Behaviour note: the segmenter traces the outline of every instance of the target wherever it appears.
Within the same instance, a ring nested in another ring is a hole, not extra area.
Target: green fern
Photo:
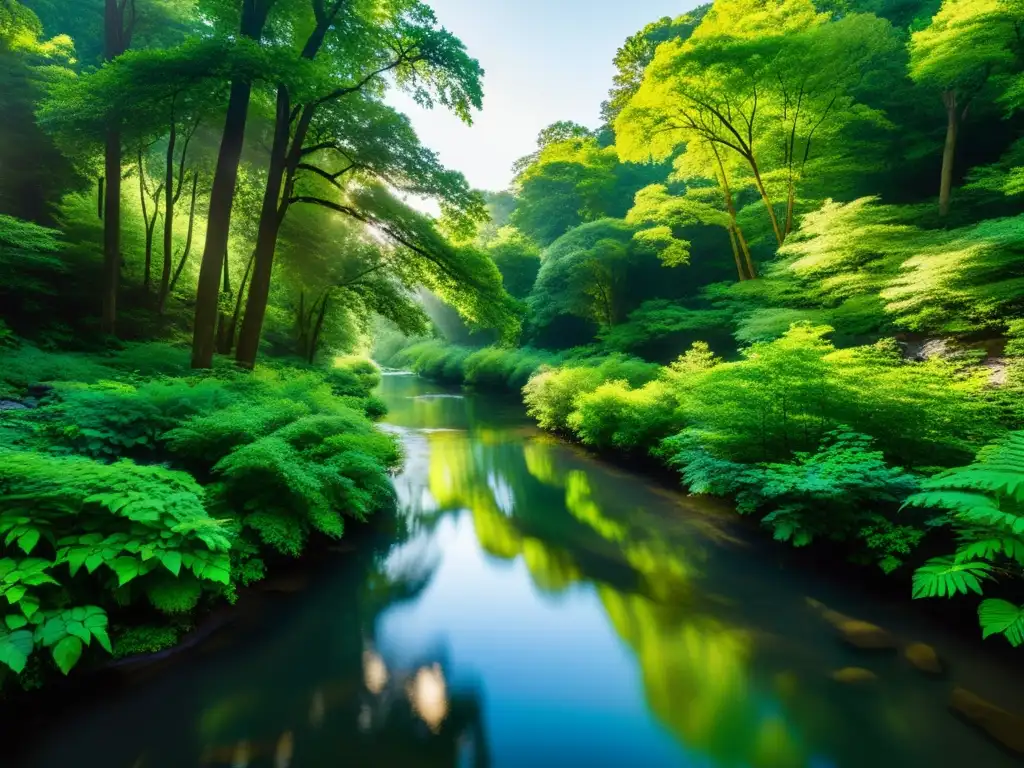
[[[924,482],[922,492],[907,499],[909,506],[947,509],[949,514],[944,522],[953,527],[960,544],[954,556],[931,560],[914,575],[913,594],[915,598],[974,593],[983,594],[982,581],[991,579],[997,574],[1020,574],[1024,561],[1024,432],[1015,432],[981,450],[972,465],[943,472]],[[981,604],[979,615],[984,637],[1004,633],[1013,645],[1019,645],[1024,638],[1018,609],[1005,601],[988,599]]]
[[[973,562],[958,563],[952,557],[932,558],[915,572],[913,580],[913,598],[934,597],[952,597],[957,594],[968,594],[972,592],[982,595],[981,581],[990,577],[992,566],[985,563]]]

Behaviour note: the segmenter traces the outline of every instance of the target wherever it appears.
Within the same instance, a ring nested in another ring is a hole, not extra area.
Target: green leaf
[[[92,634],[103,649],[112,654],[112,648],[106,629],[102,627],[97,627],[90,630]]]
[[[66,622],[65,628],[68,634],[78,638],[87,645],[91,642],[91,632],[83,625],[81,621],[70,620]]]
[[[18,540],[18,546],[24,551],[26,555],[30,554],[40,540],[41,535],[39,529],[31,528],[23,533]]]
[[[5,617],[5,622],[9,630],[15,630],[23,628],[28,624],[28,620],[23,615],[17,614],[10,614]]]
[[[66,636],[54,646],[52,652],[54,660],[64,675],[67,675],[80,659],[83,649],[82,641],[78,637],[70,636]]]
[[[160,559],[162,563],[173,575],[177,576],[179,575],[182,563],[182,558],[180,552],[170,551],[161,554]]]
[[[34,647],[32,631],[20,630],[9,633],[0,633],[0,662],[9,667],[13,672],[18,673],[22,672]]]
[[[983,638],[987,638],[995,634],[1003,634],[1014,647],[1020,646],[1024,641],[1024,607],[1019,607],[1004,600],[996,599],[985,599],[979,607],[979,620],[983,633]]]
[[[46,621],[37,631],[37,639],[45,646],[49,647],[54,645],[62,639],[67,636],[66,624],[64,619],[60,616],[55,616]]]
[[[140,562],[131,557],[120,557],[109,564],[119,578],[119,586],[123,586],[138,576],[140,572]]]
[[[40,605],[38,598],[32,595],[25,595],[19,603],[20,610],[30,621],[39,609]]]
[[[71,576],[74,577],[86,561],[89,554],[89,550],[84,548],[76,548],[67,550],[67,560]]]
[[[25,594],[27,590],[25,586],[18,584],[7,589],[6,596],[9,604],[14,604],[20,601]]]

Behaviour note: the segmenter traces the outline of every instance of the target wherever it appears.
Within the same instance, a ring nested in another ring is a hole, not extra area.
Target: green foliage
[[[1005,574],[1019,577],[1024,563],[1024,433],[1014,432],[981,450],[972,464],[940,473],[924,482],[921,491],[908,499],[908,505],[923,508],[947,510],[940,522],[952,528],[958,540],[958,548],[954,556],[933,559],[916,572],[914,582],[914,597],[952,596],[971,592],[983,594],[981,581]],[[990,599],[982,603],[979,616],[985,637],[1003,633],[1014,646],[1021,642],[1019,609],[1003,600]]]
[[[381,380],[380,371],[370,359],[355,357],[335,358],[332,366],[327,369],[325,377],[335,395],[358,397],[366,397],[379,385]]]
[[[144,626],[128,627],[115,635],[112,653],[114,657],[119,659],[137,655],[155,653],[177,645],[179,638],[179,631],[173,626]]]
[[[777,540],[790,542],[795,546],[806,546],[816,539],[826,538],[838,541],[858,541],[886,571],[896,568],[923,536],[923,531],[910,526],[895,526],[891,518],[899,503],[917,488],[918,479],[899,468],[888,466],[882,452],[873,449],[871,437],[843,430],[826,433],[820,447],[813,453],[796,453],[789,463],[741,464],[718,458],[701,446],[701,432],[691,429],[665,441],[660,451],[680,470],[684,484],[694,492],[736,497],[738,511],[744,514],[758,514]]]
[[[569,429],[571,416],[576,409],[579,398],[595,390],[604,382],[619,381],[629,386],[640,387],[656,378],[659,367],[621,354],[608,357],[582,361],[574,361],[558,368],[544,369],[530,379],[523,390],[523,399],[529,413],[542,428],[561,431]]]
[[[676,413],[676,405],[669,386],[665,381],[655,380],[633,390],[624,380],[614,380],[600,384],[595,390],[577,395],[573,402],[573,409],[566,421],[569,428],[584,444],[604,448],[610,447],[628,451],[644,451],[683,426]]]
[[[264,577],[264,552],[300,555],[312,530],[337,538],[343,533],[342,515],[362,519],[393,501],[388,472],[402,460],[395,438],[378,431],[364,414],[380,407],[364,396],[379,380],[378,368],[363,360],[341,360],[334,372],[274,365],[249,374],[227,371],[219,375],[146,377],[146,365],[168,374],[180,373],[181,353],[173,345],[131,346],[106,358],[47,354],[28,346],[9,351],[8,375],[18,386],[50,379],[55,389],[38,408],[17,412],[24,429],[0,432],[0,595],[9,607],[0,644],[0,660],[16,672],[23,671],[35,650],[43,648],[65,674],[84,658],[93,639],[109,653],[108,613],[131,610],[145,619],[147,610],[185,619],[215,600],[234,599],[236,588]],[[127,653],[163,646],[176,633],[129,639]],[[120,457],[130,454],[154,463],[142,465]],[[62,381],[69,374],[85,381]],[[355,394],[336,396],[338,388]]]

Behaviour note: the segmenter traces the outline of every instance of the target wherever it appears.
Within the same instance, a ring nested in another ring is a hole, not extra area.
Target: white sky
[[[460,37],[485,70],[483,109],[470,128],[442,109],[423,110],[402,94],[393,94],[388,101],[410,116],[423,144],[438,152],[445,166],[463,172],[475,189],[498,190],[506,189],[511,179],[511,164],[517,159],[533,151],[539,130],[557,120],[572,120],[594,128],[599,124],[600,104],[606,97],[615,71],[611,61],[618,47],[630,35],[661,16],[677,16],[699,5],[697,0],[429,0],[441,24]]]

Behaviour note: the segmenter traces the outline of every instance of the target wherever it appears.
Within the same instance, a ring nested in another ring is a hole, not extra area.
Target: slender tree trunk
[[[947,114],[947,128],[942,163],[939,199],[939,210],[940,216],[945,217],[949,213],[957,139],[959,130],[959,117],[957,95],[953,89],[943,93],[943,100]]]
[[[191,251],[193,238],[197,192],[197,188],[199,175],[196,171],[193,176],[189,217],[185,245],[180,260],[166,291],[161,297],[159,310],[162,315],[165,308],[167,299],[170,293],[174,288],[182,273]]]
[[[742,266],[738,265],[739,279],[743,281],[748,278],[755,279],[759,276],[753,263],[747,242],[738,223],[733,196],[727,173],[716,146],[710,145],[717,162],[719,173],[719,182],[723,193],[726,210],[730,221],[730,238],[736,238],[733,243],[734,253],[739,261],[735,246],[738,244],[742,253],[746,267],[746,273]]]
[[[768,213],[772,226],[773,231],[780,246],[784,243],[785,237],[782,232],[771,200],[764,186],[756,160],[752,156],[748,156],[747,159],[753,172],[756,186]]]
[[[788,190],[784,237],[788,237],[792,230],[794,214],[795,200],[795,185],[791,178],[788,184]]]
[[[99,176],[97,183],[98,188],[97,195],[97,210],[99,219],[103,221],[104,215],[104,176]]]
[[[144,225],[145,240],[144,263],[144,289],[148,292],[150,286],[152,254],[152,230],[148,214],[147,198],[148,194],[146,189],[144,164],[142,149],[140,148],[138,155],[139,179],[139,193]],[[154,212],[154,224],[156,215]]]
[[[170,285],[173,265],[173,239],[174,217],[176,198],[174,192],[174,156],[177,134],[176,122],[172,114],[165,165],[165,215],[162,244],[163,252],[163,260],[160,284],[158,292],[158,309],[162,313]],[[184,180],[178,179],[179,186]]]
[[[735,264],[738,274],[738,279],[741,283],[747,279],[745,268],[741,259],[735,231],[731,225],[727,229],[734,258]]]
[[[288,162],[290,130],[290,100],[288,92],[284,86],[279,86],[277,98],[277,115],[267,183],[262,204],[256,245],[254,266],[237,347],[236,362],[240,367],[251,368],[255,365],[269,293],[279,229],[287,203],[280,201]],[[296,140],[301,146],[301,139],[296,135]]]
[[[229,315],[221,309],[218,313],[217,336],[217,351],[221,354],[228,354],[232,345],[228,337],[228,328],[230,321]],[[225,255],[223,266],[223,276],[222,293],[229,296],[231,292],[229,265],[230,250]]]
[[[192,368],[211,368],[216,343],[216,330],[220,276],[230,232],[230,223],[252,87],[251,82],[238,80],[231,85],[226,117],[211,193],[206,236],[198,283],[194,327],[192,361]],[[241,35],[259,43],[262,36],[271,0],[243,0]]]
[[[320,303],[320,307],[316,323],[313,330],[309,345],[308,363],[312,365],[315,361],[323,326],[325,321],[330,293],[326,291]]]
[[[253,251],[248,262],[239,287],[234,310],[227,334],[227,355],[231,352],[234,342],[239,319],[241,314],[243,300],[248,282],[255,260],[255,251]]]
[[[104,232],[103,237],[104,249],[103,282],[101,301],[101,328],[105,333],[112,334],[116,332],[117,299],[119,290],[121,261],[120,242],[121,211],[120,207],[121,185],[121,159],[122,155],[120,121],[120,115],[114,115],[109,118],[105,138],[105,185],[103,209]],[[105,0],[104,23],[104,57],[108,62],[123,54],[129,46],[134,20],[134,0]],[[126,12],[130,9],[131,16],[126,19]]]
[[[736,222],[734,215],[733,220],[733,227],[743,255],[747,269],[747,273],[750,279],[757,279],[759,275],[758,271],[752,259],[749,247],[742,230]]]

